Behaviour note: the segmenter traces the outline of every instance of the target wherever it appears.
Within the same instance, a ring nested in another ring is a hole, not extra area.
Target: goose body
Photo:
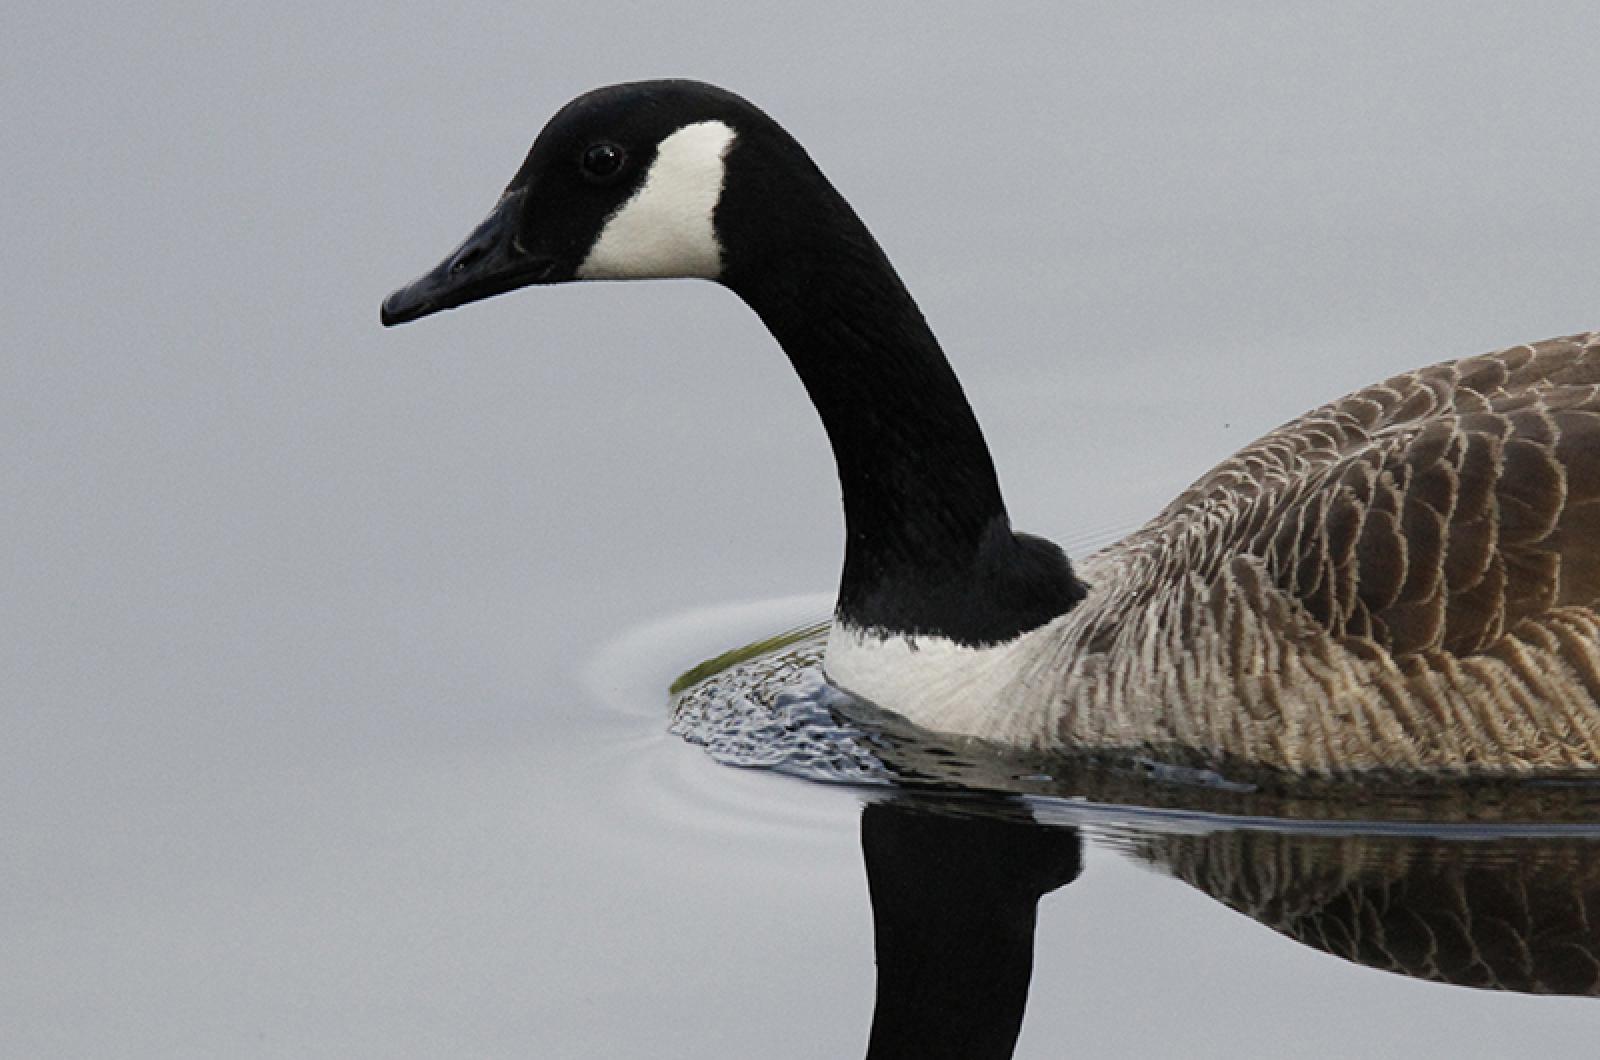
[[[747,101],[710,85],[671,80],[614,86],[579,97],[550,120],[490,216],[436,269],[386,299],[382,320],[393,325],[520,287],[577,280],[699,276],[725,285],[757,312],[789,357],[823,420],[838,468],[846,522],[846,555],[824,669],[845,690],[928,728],[1031,750],[1106,750],[1333,776],[1383,771],[1464,774],[1560,773],[1600,769],[1600,334],[1559,339],[1420,369],[1361,390],[1287,423],[1210,471],[1137,532],[1073,566],[1054,544],[1012,530],[979,426],[934,336],[875,240],[794,139]]]

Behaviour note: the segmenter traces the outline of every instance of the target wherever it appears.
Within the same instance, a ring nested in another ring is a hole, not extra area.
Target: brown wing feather
[[[1390,379],[1315,410],[1259,440],[1197,482],[1150,525],[1179,531],[1227,512],[1210,552],[1216,565],[1245,554],[1263,559],[1268,576],[1320,625],[1336,635],[1367,638],[1394,655],[1440,651],[1462,656],[1482,652],[1518,623],[1562,605],[1600,602],[1600,336],[1592,333],[1441,364]]]
[[[1600,332],[1437,365],[1390,379],[1317,409],[1258,440],[1206,475],[1143,528],[1080,565],[1093,590],[1083,609],[1068,614],[1059,643],[1061,713],[1052,736],[1066,746],[1144,747],[1321,774],[1383,770],[1507,773],[1592,769],[1600,759]]]

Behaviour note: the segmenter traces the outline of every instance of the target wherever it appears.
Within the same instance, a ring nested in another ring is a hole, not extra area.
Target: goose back
[[[1203,476],[1143,528],[1079,565],[1092,590],[1086,605],[1063,618],[1041,665],[1061,670],[1058,741],[1198,752],[1204,757],[1327,773],[1374,769],[1511,772],[1576,769],[1600,760],[1600,548],[1600,335],[1590,333],[1430,366],[1360,390],[1276,429]]]

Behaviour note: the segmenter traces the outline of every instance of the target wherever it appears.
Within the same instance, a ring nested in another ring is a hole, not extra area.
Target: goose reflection
[[[1012,797],[901,794],[865,805],[860,825],[874,921],[878,990],[867,1052],[869,1060],[897,1057],[1010,1058],[1022,1025],[1033,959],[1035,915],[1041,898],[1071,882],[1081,873],[1083,833],[1219,900],[1293,941],[1375,970],[1464,987],[1538,994],[1600,996],[1600,826],[1569,820],[1483,824],[1484,806],[1464,805],[1430,823],[1340,820],[1347,806],[1320,820],[1206,814],[1167,818],[1158,813],[1129,826],[1128,807]],[[1550,792],[1534,798],[1548,813]]]

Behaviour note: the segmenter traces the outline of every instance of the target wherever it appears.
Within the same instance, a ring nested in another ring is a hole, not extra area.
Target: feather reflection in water
[[[1295,941],[1365,966],[1410,977],[1469,987],[1537,994],[1600,995],[1600,837],[1518,837],[1512,833],[1492,840],[1464,840],[1425,835],[1331,835],[1238,829],[1206,835],[1158,835],[1136,843],[1134,852],[1155,866]]]

